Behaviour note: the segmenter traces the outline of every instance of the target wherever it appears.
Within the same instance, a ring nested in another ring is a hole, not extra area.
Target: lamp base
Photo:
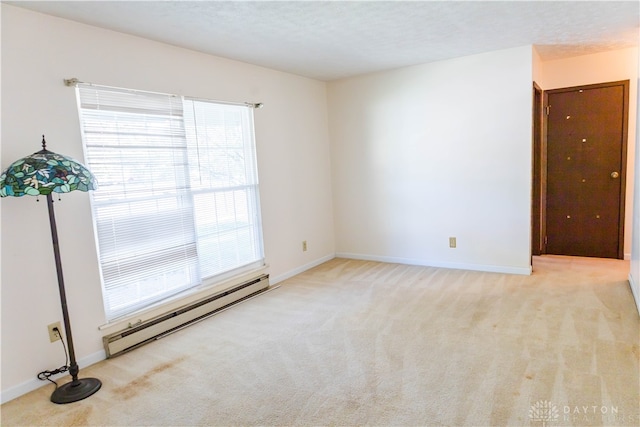
[[[87,398],[99,390],[102,384],[101,381],[95,378],[83,378],[64,384],[56,389],[51,396],[51,402],[59,404],[63,404],[75,402]]]

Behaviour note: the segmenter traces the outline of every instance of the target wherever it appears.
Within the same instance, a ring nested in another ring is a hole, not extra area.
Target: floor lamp
[[[72,381],[56,388],[51,397],[51,401],[59,404],[75,402],[90,396],[99,390],[102,384],[99,379],[91,378],[78,379],[79,368],[75,356],[65,291],[54,210],[52,193],[66,193],[77,190],[88,192],[97,188],[95,177],[85,166],[70,158],[47,150],[45,140],[43,135],[42,144],[42,150],[14,162],[0,175],[0,197],[29,195],[34,196],[46,195],[60,297],[64,324],[69,353],[69,372],[72,377]]]

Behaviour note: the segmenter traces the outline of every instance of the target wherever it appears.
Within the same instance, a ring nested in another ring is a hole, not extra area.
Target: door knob
[[[616,171],[615,171],[610,174],[611,178],[615,179],[619,177],[619,173]]]

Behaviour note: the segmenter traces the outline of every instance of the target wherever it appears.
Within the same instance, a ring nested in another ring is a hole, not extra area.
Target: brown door
[[[627,129],[628,81],[548,91],[547,141],[546,245],[546,253],[553,254],[610,258],[623,258],[624,191]]]

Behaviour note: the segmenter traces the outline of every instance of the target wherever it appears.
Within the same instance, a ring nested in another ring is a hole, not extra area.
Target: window
[[[98,188],[91,197],[106,313],[109,320],[125,315],[189,289],[264,265],[252,110],[249,106],[224,104],[170,95],[80,84],[77,90],[82,132],[87,165],[98,179]]]

